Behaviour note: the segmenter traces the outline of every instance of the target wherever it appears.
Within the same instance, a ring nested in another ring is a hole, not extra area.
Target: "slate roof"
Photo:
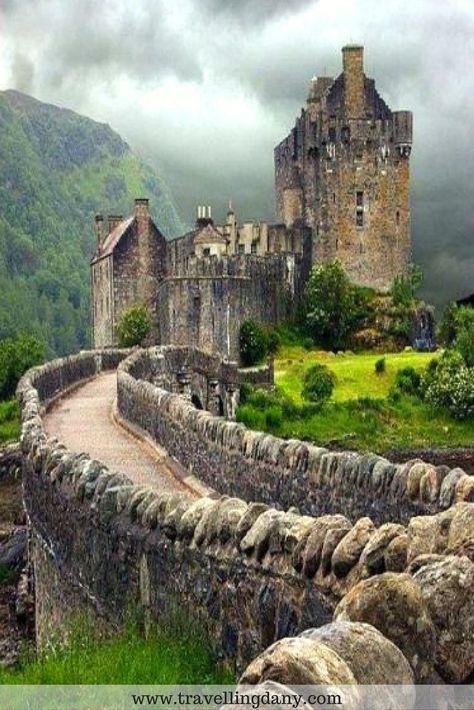
[[[226,237],[211,224],[208,224],[199,230],[193,240],[195,244],[201,244],[222,243],[227,244],[228,241]]]
[[[107,256],[113,253],[114,249],[118,244],[122,237],[133,223],[135,219],[134,214],[128,218],[120,222],[110,234],[106,238],[101,252],[99,257]]]

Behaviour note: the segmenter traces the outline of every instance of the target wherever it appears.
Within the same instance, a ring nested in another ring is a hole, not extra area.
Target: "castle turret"
[[[342,49],[343,61],[344,93],[344,103],[346,118],[351,119],[364,118],[365,108],[364,70],[363,65],[363,47],[358,45],[347,45]]]

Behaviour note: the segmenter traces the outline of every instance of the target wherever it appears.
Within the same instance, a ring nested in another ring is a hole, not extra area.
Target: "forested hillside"
[[[93,218],[96,212],[129,214],[133,208],[133,198],[143,196],[149,197],[154,219],[168,237],[175,236],[184,230],[169,193],[161,178],[139,159],[111,128],[70,111],[40,102],[16,91],[0,92],[0,340],[27,331],[45,340],[47,356],[72,352],[89,344],[89,261],[95,246]]]

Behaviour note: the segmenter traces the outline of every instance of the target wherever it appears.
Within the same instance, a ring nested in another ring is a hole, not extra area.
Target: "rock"
[[[421,554],[432,553],[438,554],[444,552],[448,543],[448,537],[450,526],[456,511],[452,508],[436,515],[418,516],[411,519],[407,527],[408,545],[407,560],[409,562],[417,557]]]
[[[20,569],[23,565],[26,559],[27,541],[27,533],[26,528],[20,528],[13,531],[11,535],[4,541],[0,545],[0,567],[8,567],[14,569]]]
[[[248,684],[252,685],[269,680],[293,686],[298,685],[308,685],[355,684],[356,680],[348,665],[337,653],[321,642],[301,637],[281,639],[269,647],[248,666],[240,679],[239,684]]]
[[[301,634],[301,638],[309,638],[320,641],[337,653],[346,663],[351,670],[358,684],[365,685],[412,685],[414,681],[413,673],[409,664],[398,647],[389,640],[371,625],[359,622],[335,621],[318,628],[305,631]],[[377,699],[377,706],[383,710],[391,706],[389,697],[383,692]]]
[[[421,501],[428,504],[436,502],[439,496],[441,484],[443,479],[443,471],[433,466],[424,474],[420,482],[420,487],[419,496]]]
[[[435,662],[436,668],[445,681],[452,683],[462,683],[467,682],[474,670],[474,563],[466,557],[447,556],[424,565],[412,575],[420,588],[435,627],[436,637],[436,649]]]
[[[329,529],[326,534],[321,553],[321,568],[324,576],[330,572],[331,568],[332,555],[338,544],[351,529],[352,527],[349,521],[341,523],[340,526]]]
[[[340,528],[348,525],[350,529],[350,522],[343,515],[325,515],[316,519],[314,524],[307,539],[302,557],[303,567],[303,574],[308,577],[313,577],[318,569],[321,560],[321,556],[326,535],[329,529]]]
[[[207,508],[213,505],[214,502],[211,498],[203,497],[192,503],[188,508],[179,521],[177,531],[178,537],[189,541],[193,538],[194,532],[199,521]]]
[[[454,495],[455,502],[459,502],[463,501],[474,502],[474,477],[472,476],[465,475],[458,480],[455,487],[455,497]]]
[[[337,606],[334,615],[335,620],[365,622],[375,627],[401,650],[411,667],[418,683],[423,683],[429,676],[433,669],[435,649],[435,630],[420,589],[410,575],[387,572],[360,582],[351,589]]]
[[[365,546],[374,532],[375,528],[374,524],[370,518],[365,517],[358,520],[349,532],[344,536],[335,549],[332,558],[332,567],[335,575],[339,578],[346,576],[351,569],[356,565]]]
[[[239,544],[254,524],[259,516],[269,509],[268,505],[261,503],[250,503],[238,524],[235,535],[236,543]]]
[[[474,562],[474,504],[470,503],[460,503],[452,508],[453,516],[448,535],[448,539],[446,551],[449,554],[465,555]]]
[[[269,509],[258,516],[254,524],[247,533],[240,543],[240,549],[248,556],[255,555],[258,560],[262,560],[268,549],[270,533],[274,524],[286,514],[281,511],[273,509]]]
[[[384,552],[384,561],[386,571],[400,572],[405,571],[407,564],[407,560],[408,538],[407,534],[401,534],[396,537],[389,543]]]
[[[465,473],[461,468],[454,468],[446,475],[441,484],[439,499],[440,508],[446,509],[450,507],[454,500],[456,484],[465,474]]]
[[[411,467],[408,472],[406,488],[406,493],[411,500],[417,500],[419,497],[421,480],[427,471],[433,467],[431,465],[423,462],[415,462]]]
[[[309,705],[305,700],[301,698],[301,694],[282,684],[272,681],[266,681],[256,686],[242,685],[237,686],[236,691],[240,699],[251,692],[252,702],[251,707],[265,707],[268,703],[268,697],[272,699],[271,706],[272,710],[294,710],[295,707],[299,710],[313,710],[313,706]],[[249,702],[225,705],[225,710],[249,710]],[[282,699],[278,703],[276,700],[277,697]]]
[[[373,574],[383,572],[385,568],[385,563],[384,556],[385,550],[390,542],[399,535],[405,534],[406,531],[403,525],[388,523],[383,525],[371,536],[362,553],[360,559],[360,564],[366,567],[369,573]]]
[[[219,508],[216,522],[217,534],[219,541],[223,544],[234,538],[239,524],[242,518],[245,514],[248,506],[243,500],[235,498],[229,498],[221,504]]]

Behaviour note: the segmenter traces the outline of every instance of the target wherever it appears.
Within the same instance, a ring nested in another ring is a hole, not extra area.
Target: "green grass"
[[[397,370],[409,366],[419,370],[424,369],[433,356],[431,353],[405,352],[384,354],[386,369],[383,374],[375,374],[375,363],[383,356],[379,353],[366,353],[335,355],[324,351],[306,350],[297,346],[289,346],[281,348],[275,361],[275,379],[278,386],[296,402],[301,402],[302,381],[306,370],[315,363],[324,363],[336,374],[336,385],[333,397],[334,401],[342,401],[364,397],[385,398],[393,384]]]
[[[144,684],[228,684],[235,682],[235,676],[231,671],[218,665],[214,655],[200,633],[182,629],[168,628],[154,631],[146,640],[133,628],[107,640],[96,640],[82,636],[77,631],[73,634],[68,648],[60,650],[37,660],[26,660],[15,670],[0,669],[0,684],[123,684],[127,685]]]
[[[14,441],[19,438],[20,432],[19,405],[15,400],[10,400],[6,401],[0,401],[0,444]]]
[[[434,355],[426,353],[406,352],[385,354],[385,372],[376,374],[375,363],[383,356],[379,353],[365,353],[336,355],[317,350],[308,351],[294,344],[281,347],[275,362],[276,395],[253,394],[238,410],[238,419],[251,428],[269,432],[285,438],[297,438],[323,445],[384,453],[392,449],[406,450],[434,446],[470,446],[474,444],[474,421],[455,421],[447,414],[426,404],[418,398],[403,394],[395,399],[388,397],[398,369],[410,367],[422,372]],[[331,401],[320,411],[302,401],[301,394],[304,375],[308,368],[315,363],[325,363],[336,375],[336,384]]]

